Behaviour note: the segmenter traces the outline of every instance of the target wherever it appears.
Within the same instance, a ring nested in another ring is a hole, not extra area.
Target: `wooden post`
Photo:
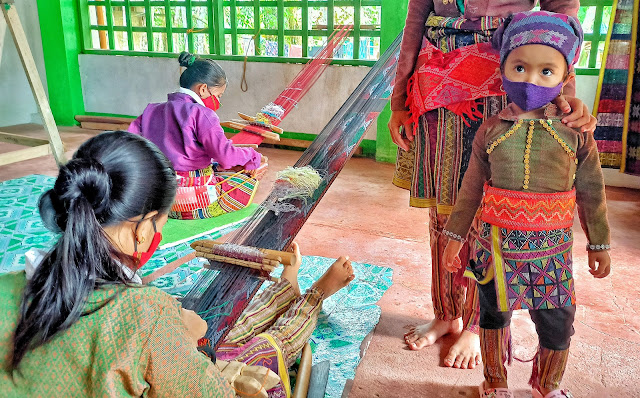
[[[0,0],[0,7],[3,13],[8,27],[12,34],[15,44],[26,74],[40,113],[43,120],[45,129],[49,137],[49,143],[51,150],[58,165],[66,164],[66,159],[64,153],[64,147],[59,135],[56,124],[45,93],[43,85],[38,73],[34,59],[28,44],[27,39],[15,7],[14,0]],[[43,153],[42,150],[22,152],[25,154],[35,155]],[[22,158],[14,157],[13,162],[27,159],[30,157]],[[21,143],[24,145],[31,145],[27,143]]]

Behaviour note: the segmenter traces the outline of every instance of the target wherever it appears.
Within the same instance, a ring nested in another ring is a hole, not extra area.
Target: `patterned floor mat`
[[[356,278],[350,285],[325,301],[317,327],[312,337],[313,363],[328,360],[332,363],[325,398],[341,398],[346,381],[354,378],[356,368],[360,360],[360,346],[365,337],[372,331],[380,318],[380,307],[375,304],[392,284],[392,269],[361,263],[353,263]],[[24,268],[24,253],[31,248],[48,249],[55,243],[56,235],[46,230],[39,217],[38,201],[42,193],[53,186],[55,178],[39,175],[33,175],[0,183],[0,273],[18,271]],[[183,297],[198,278],[202,268],[202,259],[194,259],[150,283],[176,297]],[[188,241],[173,247],[157,251],[153,258],[139,271],[141,277],[147,276],[159,268],[192,252]],[[301,290],[310,287],[335,260],[327,258],[305,256],[300,270],[299,279]],[[216,239],[238,227],[233,226],[198,239]]]

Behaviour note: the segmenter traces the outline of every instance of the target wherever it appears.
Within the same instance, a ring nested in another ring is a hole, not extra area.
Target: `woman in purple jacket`
[[[506,96],[485,97],[479,100],[478,109],[481,116],[475,121],[466,119],[445,108],[436,109],[420,115],[410,115],[407,100],[407,83],[419,66],[416,65],[421,46],[432,46],[445,53],[463,47],[490,41],[493,33],[505,17],[512,13],[531,10],[538,0],[410,0],[398,65],[396,83],[391,101],[392,116],[388,124],[393,141],[400,147],[393,184],[411,191],[410,206],[430,208],[430,239],[432,263],[432,296],[435,318],[432,322],[415,327],[405,335],[405,342],[410,349],[417,350],[433,344],[442,336],[449,333],[461,333],[459,339],[451,348],[444,361],[446,367],[473,368],[480,362],[480,349],[478,337],[478,310],[477,291],[473,283],[467,289],[457,276],[445,271],[441,259],[448,239],[441,234],[456,200],[458,190],[469,161],[474,134],[484,119],[498,113],[507,103]],[[567,115],[562,121],[570,127],[591,130],[595,129],[595,118],[591,117],[587,108],[578,98],[560,97],[555,102]],[[539,0],[542,10],[577,16],[580,0]],[[469,259],[469,248],[466,244],[461,250],[459,258],[463,263]],[[575,87],[571,84],[564,89],[564,95],[574,95]],[[411,120],[417,120],[415,135]]]
[[[242,208],[250,203],[258,181],[254,177],[255,172],[267,159],[251,147],[235,147],[225,135],[216,112],[220,106],[220,99],[227,86],[226,76],[222,68],[213,60],[201,58],[183,51],[178,58],[180,65],[186,68],[180,77],[180,89],[176,92],[169,94],[167,102],[149,104],[141,115],[131,123],[128,130],[148,139],[160,148],[172,163],[179,177],[176,201],[170,213],[170,217],[183,219],[204,218],[212,217]],[[215,169],[245,171],[246,173],[221,174]]]

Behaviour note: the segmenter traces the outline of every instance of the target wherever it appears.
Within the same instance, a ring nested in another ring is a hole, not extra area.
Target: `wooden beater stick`
[[[273,260],[286,266],[293,264],[295,260],[294,253],[288,252],[265,249],[258,248],[264,255],[265,259]],[[198,246],[212,250],[215,246],[223,244],[223,242],[211,240],[198,240],[200,241],[193,242],[191,246],[195,249],[197,245]]]

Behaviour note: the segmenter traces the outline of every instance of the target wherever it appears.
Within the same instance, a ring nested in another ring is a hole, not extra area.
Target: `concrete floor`
[[[370,159],[354,158],[347,165],[296,238],[304,254],[331,257],[347,254],[354,260],[394,268],[393,285],[379,303],[382,309],[381,319],[370,339],[363,344],[364,357],[357,370],[355,380],[348,385],[344,395],[353,398],[473,397],[477,397],[477,386],[483,378],[481,369],[459,370],[442,367],[442,361],[456,336],[448,336],[434,346],[416,352],[405,349],[402,336],[411,326],[423,323],[432,317],[430,287],[430,259],[428,255],[427,210],[408,208],[408,193],[391,185],[394,165],[378,163]],[[578,310],[571,355],[563,386],[570,388],[576,397],[640,397],[640,385],[635,381],[640,369],[640,274],[637,270],[640,263],[640,191],[618,188],[607,188],[607,194],[612,237],[612,274],[604,280],[594,280],[587,271],[584,234],[576,224],[574,256],[578,302]],[[515,355],[521,358],[532,358],[536,341],[533,325],[524,311],[514,314],[513,328]],[[51,156],[0,167],[0,181],[36,173],[56,176],[56,167]],[[257,202],[265,197],[277,171],[294,163],[302,152],[263,148],[261,152],[270,158],[270,167],[257,196]],[[515,362],[509,369],[511,385],[518,398],[531,396],[527,384],[531,364]],[[73,151],[80,142],[96,133],[73,128],[63,129],[62,138]],[[20,126],[3,131],[38,135],[35,126]],[[13,146],[0,144],[0,153]]]

